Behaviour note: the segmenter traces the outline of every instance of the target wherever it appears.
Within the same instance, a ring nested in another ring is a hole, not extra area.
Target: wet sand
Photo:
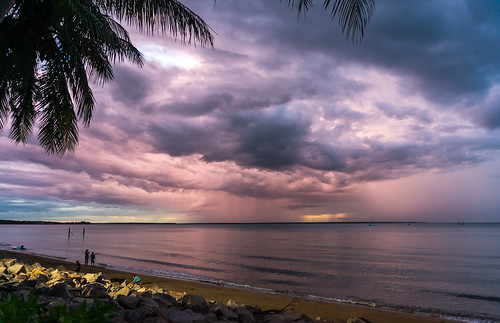
[[[312,300],[292,297],[285,295],[277,295],[248,290],[231,288],[208,283],[189,281],[144,275],[140,274],[142,283],[145,287],[156,285],[168,290],[171,295],[178,297],[185,293],[201,295],[208,301],[216,301],[226,304],[230,299],[238,303],[258,306],[264,310],[285,308],[300,314],[305,314],[314,319],[318,317],[337,323],[347,322],[348,318],[355,317],[361,317],[373,323],[421,323],[454,322],[437,317],[418,315],[410,313],[393,311],[365,306],[340,303],[316,301]],[[26,263],[39,262],[42,266],[55,268],[62,265],[68,270],[73,270],[77,266],[73,263],[57,259],[38,256],[21,251],[0,250],[0,257],[14,258]],[[117,278],[130,280],[132,273],[99,266],[90,266],[82,265],[81,272],[87,273],[96,272],[102,272],[105,279]]]

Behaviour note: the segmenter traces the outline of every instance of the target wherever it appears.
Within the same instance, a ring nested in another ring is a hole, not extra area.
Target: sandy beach
[[[278,295],[262,293],[256,291],[231,288],[208,283],[189,281],[160,277],[141,275],[143,286],[154,285],[167,289],[172,296],[179,297],[186,293],[200,295],[209,300],[226,303],[230,300],[236,301],[237,303],[258,306],[264,310],[271,309],[282,309],[288,305],[287,309],[314,318],[320,317],[326,320],[336,322],[344,322],[353,317],[361,317],[373,323],[394,322],[452,322],[438,317],[423,316],[410,313],[392,311],[366,306],[317,301],[306,299],[290,297],[286,295]],[[52,267],[63,266],[68,270],[72,270],[76,267],[74,263],[52,258],[42,257],[24,252],[2,251],[1,255],[10,258],[14,258],[26,263],[38,262],[45,267]],[[132,273],[107,268],[99,266],[88,266],[82,265],[82,272],[88,273],[101,272],[106,279],[118,278],[130,279]]]

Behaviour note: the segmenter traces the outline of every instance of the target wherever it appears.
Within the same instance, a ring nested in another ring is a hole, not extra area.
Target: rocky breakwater
[[[195,323],[224,321],[244,323],[257,322],[270,322],[274,323],[285,322],[309,323],[323,320],[319,319],[313,320],[305,315],[301,315],[284,309],[278,310],[262,310],[258,307],[241,305],[231,301],[226,304],[206,301],[202,296],[187,294],[171,293],[167,290],[154,286],[148,288],[126,281],[107,280],[99,273],[77,273],[67,270],[63,267],[53,268],[42,267],[39,263],[29,264],[20,263],[15,259],[0,259],[0,294],[8,293],[14,296],[27,298],[31,290],[35,290],[41,302],[49,302],[48,307],[60,304],[67,304],[69,310],[81,306],[85,300],[90,308],[96,298],[108,304],[115,304],[117,309],[116,315],[111,322],[150,322]]]

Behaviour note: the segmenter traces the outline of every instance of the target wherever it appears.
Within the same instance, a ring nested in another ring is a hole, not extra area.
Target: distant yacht
[[[411,225],[410,219],[408,219],[407,224],[407,225]]]
[[[460,221],[457,223],[460,225],[464,225],[465,224],[464,221],[463,216]]]
[[[369,226],[376,226],[376,224],[374,223],[369,223]]]

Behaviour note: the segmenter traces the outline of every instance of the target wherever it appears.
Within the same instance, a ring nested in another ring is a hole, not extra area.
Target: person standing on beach
[[[86,249],[85,254],[85,259],[84,257],[85,261],[85,265],[88,265],[89,255],[89,251],[90,250]]]
[[[73,233],[71,233],[71,229],[69,226],[68,231],[68,239],[69,239],[71,234]]]
[[[91,264],[91,266],[94,266],[95,264],[95,254],[93,251],[90,256]]]

